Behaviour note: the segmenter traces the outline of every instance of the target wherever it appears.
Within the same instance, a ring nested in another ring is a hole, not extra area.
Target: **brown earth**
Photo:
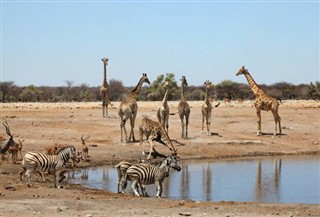
[[[147,198],[116,194],[111,192],[86,189],[80,186],[63,183],[65,188],[57,189],[53,187],[52,176],[48,175],[50,181],[43,183],[37,175],[32,175],[33,187],[28,187],[18,179],[18,172],[21,168],[20,164],[13,164],[10,158],[10,162],[5,161],[1,162],[0,195],[0,216],[172,216],[320,216],[320,204],[277,204],[226,202],[201,202],[182,200]],[[320,103],[316,101],[284,101],[280,108],[279,113],[282,119],[282,135],[272,136],[274,125],[272,113],[262,112],[262,136],[256,136],[255,132],[257,128],[255,110],[250,100],[242,103],[234,102],[227,104],[223,103],[218,107],[213,109],[211,128],[212,136],[201,133],[201,102],[190,102],[191,110],[189,133],[189,140],[181,140],[181,127],[178,115],[170,116],[169,125],[169,133],[176,147],[182,160],[195,159],[213,159],[284,155],[315,155],[320,156]],[[81,147],[80,137],[90,135],[87,144],[96,144],[96,147],[89,146],[90,162],[80,162],[76,167],[86,167],[91,165],[114,164],[122,160],[135,160],[142,157],[138,142],[126,144],[120,142],[120,127],[117,113],[118,103],[114,103],[114,107],[109,110],[109,118],[103,118],[100,103],[19,103],[1,104],[1,119],[5,117],[10,126],[11,131],[16,141],[20,138],[24,138],[23,154],[29,151],[39,151],[44,152],[46,147],[51,146],[55,143],[74,145],[79,151]],[[159,103],[138,102],[139,108],[136,122],[137,126],[144,115],[156,120],[156,110]],[[172,113],[177,109],[177,102],[168,102]],[[157,151],[164,153],[169,153],[162,145],[157,145]],[[5,128],[1,127],[0,136],[8,138],[5,132]],[[138,131],[136,127],[135,134],[138,140]],[[143,147],[148,148],[145,142]]]

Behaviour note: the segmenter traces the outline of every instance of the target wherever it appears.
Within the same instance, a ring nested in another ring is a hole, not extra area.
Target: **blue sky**
[[[103,68],[102,57],[109,57],[108,80],[112,79],[121,80],[125,86],[134,86],[143,73],[147,73],[151,81],[161,74],[174,73],[177,80],[184,74],[191,85],[201,85],[207,79],[216,84],[224,80],[246,83],[245,77],[236,77],[235,74],[242,65],[246,66],[258,84],[271,84],[282,81],[297,84],[319,81],[319,1],[167,1],[27,1],[1,0],[1,81],[13,81],[18,85],[39,85],[58,86],[65,85],[65,80],[72,80],[76,86],[84,83],[90,86],[100,86],[103,78]]]

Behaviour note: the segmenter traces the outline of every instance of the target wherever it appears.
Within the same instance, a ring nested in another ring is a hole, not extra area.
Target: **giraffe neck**
[[[161,124],[161,129],[163,137],[163,140],[165,140],[164,142],[166,143],[168,147],[171,151],[175,150],[173,145],[170,139],[168,134],[162,125]]]
[[[183,101],[187,100],[185,98],[185,86],[186,85],[182,84],[181,91],[181,101],[185,100]]]
[[[136,97],[140,92],[142,87],[143,81],[143,79],[141,78],[138,83],[136,87],[130,92],[130,95]]]
[[[208,104],[209,104],[209,97],[208,96],[209,88],[206,87],[205,103]]]
[[[247,80],[249,85],[255,96],[259,96],[260,95],[265,94],[265,93],[257,84],[252,77],[249,72],[245,74],[245,76]]]
[[[104,76],[102,86],[105,87],[107,86],[107,72],[106,65],[104,62]]]
[[[169,91],[167,87],[163,100],[162,99],[162,104],[163,104],[167,103],[168,97],[168,93]]]

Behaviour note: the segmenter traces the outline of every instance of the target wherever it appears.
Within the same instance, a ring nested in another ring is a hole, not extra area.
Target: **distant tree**
[[[308,93],[309,98],[316,100],[317,98],[319,101],[320,97],[320,83],[319,81],[315,82],[315,84],[313,84],[313,82],[310,83]]]
[[[10,92],[12,93],[12,91],[16,86],[13,81],[9,81],[7,82],[2,82],[0,83],[1,87],[0,88],[1,102],[6,102],[9,98]],[[12,94],[10,95],[12,96]]]
[[[42,90],[39,89],[33,85],[31,85],[27,87],[23,89],[23,90],[19,95],[19,99],[24,102],[35,102],[39,101],[40,97],[42,94],[43,93]]]
[[[163,96],[165,91],[163,88],[163,86],[164,82],[169,81],[170,85],[169,88],[170,90],[168,96],[168,100],[172,100],[177,98],[177,96],[179,93],[179,88],[177,83],[175,79],[175,75],[172,73],[166,73],[165,75],[163,74],[159,75],[156,79],[150,86],[150,93],[149,93],[147,98],[150,100],[159,101],[163,99]]]
[[[110,100],[113,101],[120,101],[122,100],[124,95],[128,93],[127,89],[124,87],[122,81],[117,80],[113,79],[112,78],[109,82],[110,96]]]
[[[244,98],[244,95],[248,95],[240,91],[243,89],[243,85],[240,84],[229,80],[224,80],[216,85],[216,90],[217,98],[221,100],[222,99],[226,98],[229,99],[233,99]]]

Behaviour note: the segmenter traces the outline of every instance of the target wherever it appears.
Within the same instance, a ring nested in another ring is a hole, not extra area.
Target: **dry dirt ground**
[[[25,183],[20,181],[17,173],[21,169],[20,158],[18,164],[13,164],[11,159],[2,161],[0,167],[0,216],[133,216],[303,216],[320,216],[320,204],[274,204],[227,202],[201,202],[182,200],[147,198],[116,194],[111,192],[86,189],[80,186],[64,184],[64,189],[54,189],[51,175],[46,183],[41,182],[38,175],[33,175],[33,187],[27,187]],[[170,116],[169,124],[169,134],[176,147],[182,160],[193,159],[213,159],[284,155],[315,155],[320,156],[320,103],[316,101],[284,101],[280,107],[279,113],[282,119],[282,128],[283,134],[273,137],[274,122],[271,112],[262,112],[262,136],[256,136],[256,116],[252,101],[246,101],[242,103],[234,102],[226,105],[223,101],[220,106],[213,109],[211,124],[211,136],[201,132],[201,102],[190,102],[191,112],[188,140],[182,140],[179,115]],[[16,141],[20,138],[24,138],[23,155],[28,151],[37,151],[44,152],[46,147],[51,146],[55,143],[74,145],[77,149],[81,149],[80,137],[90,135],[87,144],[95,144],[96,147],[89,146],[90,162],[80,162],[76,167],[84,167],[92,165],[114,164],[122,160],[133,161],[142,157],[139,142],[126,144],[120,142],[120,126],[117,112],[119,103],[114,103],[113,108],[109,109],[109,118],[102,118],[101,103],[19,103],[1,104],[1,119],[5,118]],[[156,112],[159,102],[138,102],[139,106],[135,130],[136,139],[138,139],[138,124],[142,117],[147,116],[156,120]],[[177,102],[168,102],[172,113],[177,111]],[[169,153],[162,145],[157,145],[157,151],[164,153]],[[8,138],[4,128],[1,124],[0,131],[0,136]],[[144,143],[145,148],[149,147]]]

